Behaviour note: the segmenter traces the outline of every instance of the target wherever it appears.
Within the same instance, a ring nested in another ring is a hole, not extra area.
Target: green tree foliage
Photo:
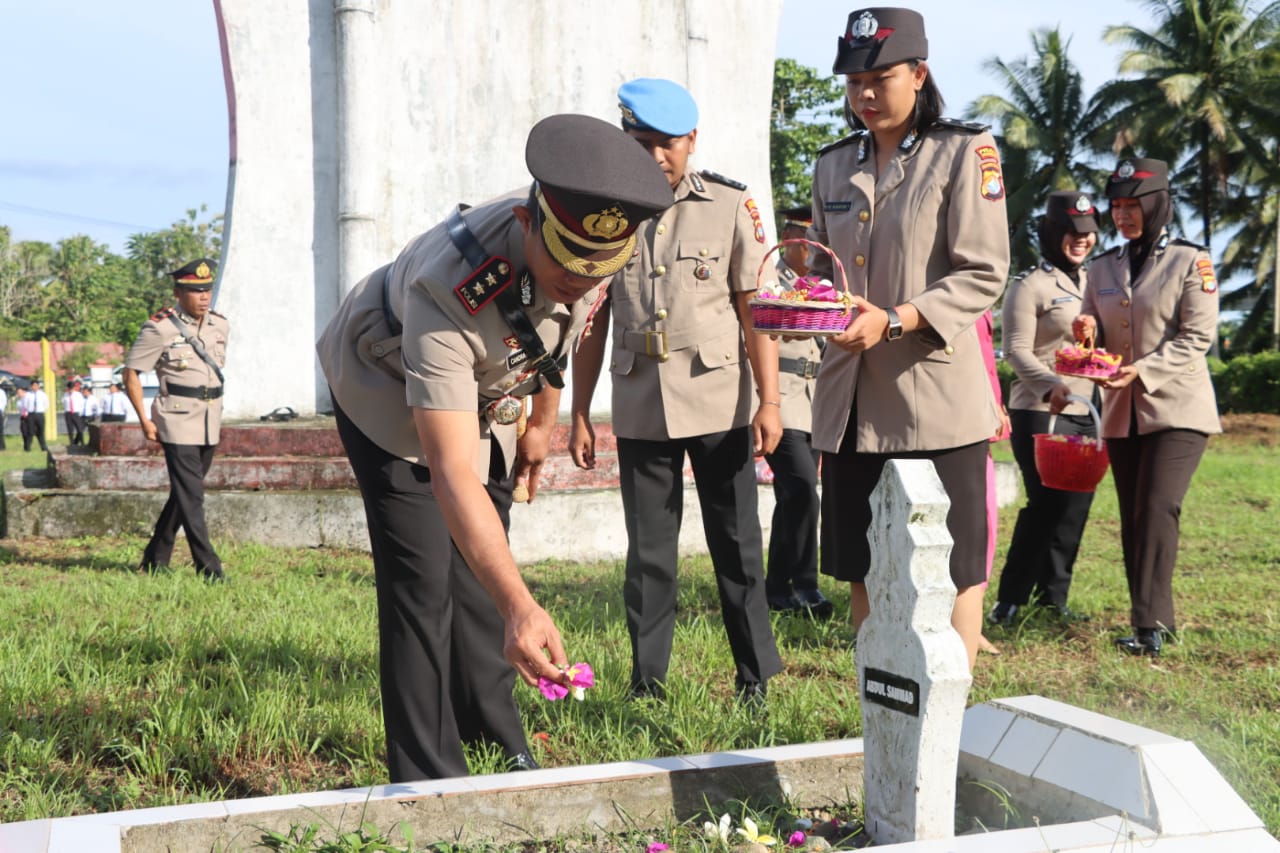
[[[1280,3],[1269,3],[1256,10],[1252,0],[1146,0],[1158,26],[1151,33],[1130,25],[1108,26],[1103,37],[1110,43],[1127,46],[1118,67],[1122,77],[1103,86],[1096,95],[1097,104],[1110,115],[1100,130],[1099,142],[1122,154],[1130,151],[1164,159],[1171,164],[1171,182],[1176,199],[1196,212],[1200,226],[1199,240],[1208,244],[1214,236],[1215,223],[1243,188],[1235,177],[1252,161],[1266,160],[1269,141],[1280,127],[1280,104],[1273,97]]]
[[[1100,182],[1089,141],[1095,136],[1102,117],[1097,107],[1086,103],[1081,74],[1067,56],[1070,40],[1063,40],[1057,28],[1031,33],[1032,55],[1009,63],[995,57],[983,65],[1002,85],[1005,95],[987,94],[976,99],[967,111],[970,116],[996,122],[1003,160],[1011,235],[1011,270],[1021,270],[1035,263],[1039,253],[1036,244],[1036,225],[1051,191],[1077,189],[1094,192]]]
[[[838,78],[819,75],[817,70],[800,64],[793,59],[776,59],[774,66],[774,78],[770,130],[771,180],[775,210],[811,204],[812,167],[819,148],[840,138],[843,133],[839,120],[844,94],[843,86]]]

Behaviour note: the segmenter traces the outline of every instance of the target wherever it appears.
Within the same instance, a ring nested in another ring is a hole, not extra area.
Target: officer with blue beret
[[[744,184],[716,173],[688,168],[698,138],[698,108],[690,92],[671,80],[644,78],[624,83],[618,93],[622,127],[661,168],[675,201],[663,214],[641,226],[636,251],[612,280],[607,296],[611,310],[596,312],[592,333],[576,352],[571,453],[579,467],[595,467],[594,435],[589,418],[591,399],[603,362],[606,333],[612,321],[612,424],[617,441],[621,488],[629,542],[623,598],[632,646],[631,696],[662,696],[671,655],[677,594],[677,548],[686,456],[693,470],[726,629],[736,664],[735,682],[738,699],[755,706],[764,702],[766,680],[783,669],[771,630],[763,580],[763,559],[753,458],[773,451],[782,433],[776,341],[753,331],[748,303],[757,288],[757,275],[767,247],[759,208]]]
[[[556,626],[525,586],[505,536],[517,481],[532,501],[555,424],[567,356],[602,300],[603,285],[632,257],[641,223],[673,202],[668,185],[645,152],[618,128],[589,116],[557,115],[541,120],[528,135],[524,159],[533,183],[473,207],[463,205],[354,287],[317,342],[318,358],[330,386],[337,426],[365,501],[376,578],[382,702],[391,782],[467,775],[464,743],[488,743],[502,750],[510,769],[536,768],[512,693],[517,672],[531,686],[541,677],[563,682],[567,660]],[[522,434],[519,427],[528,397],[533,402]]]

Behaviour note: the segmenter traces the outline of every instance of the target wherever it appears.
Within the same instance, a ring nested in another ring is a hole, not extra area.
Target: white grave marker
[[[877,844],[953,837],[957,767],[962,721],[971,680],[964,643],[950,623],[956,592],[948,571],[952,540],[944,522],[951,503],[930,461],[924,460],[891,460],[871,497],[873,520],[869,533],[872,567],[866,581],[871,610],[858,635],[855,653],[863,714],[865,807],[866,829]]]

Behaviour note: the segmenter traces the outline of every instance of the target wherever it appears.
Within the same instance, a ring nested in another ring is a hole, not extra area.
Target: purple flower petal
[[[539,678],[538,686],[544,697],[550,701],[555,701],[562,698],[567,695],[569,691],[567,687],[544,677]]]
[[[787,846],[795,848],[803,847],[806,842],[807,838],[806,834],[803,831],[797,830],[787,838]]]

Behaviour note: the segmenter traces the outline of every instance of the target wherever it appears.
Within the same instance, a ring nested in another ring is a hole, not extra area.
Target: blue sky
[[[0,137],[0,225],[10,226],[13,239],[53,241],[84,233],[122,253],[129,234],[168,227],[192,208],[208,206],[202,220],[224,209],[228,155],[226,97],[212,0],[131,0],[116,5],[77,0],[0,0],[0,78],[5,81],[5,122]],[[1118,52],[1100,41],[1105,25],[1119,23],[1151,26],[1145,8],[1133,0],[1076,0],[1069,4],[1037,1],[970,4],[930,0],[905,4],[924,13],[930,36],[932,65],[952,115],[959,115],[975,96],[996,89],[981,63],[995,56],[1010,61],[1029,54],[1031,29],[1058,26],[1072,38],[1070,54],[1083,73],[1089,91],[1113,74]],[[777,53],[826,72],[852,5],[821,0],[785,0]]]

